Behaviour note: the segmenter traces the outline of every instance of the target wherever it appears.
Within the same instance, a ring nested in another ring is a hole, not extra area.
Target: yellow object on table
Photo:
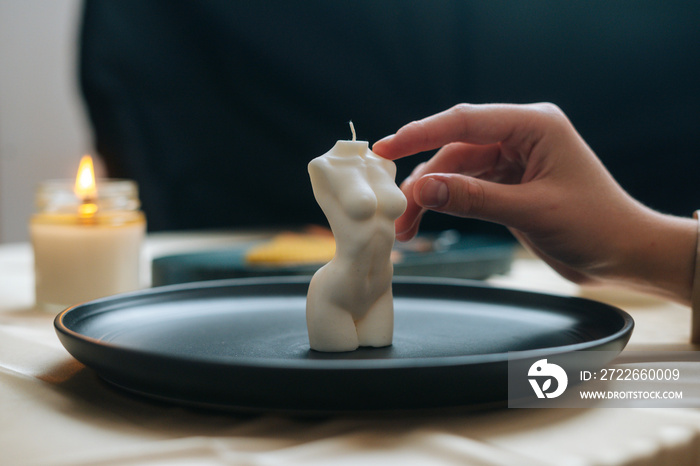
[[[251,248],[245,255],[246,263],[253,265],[273,265],[277,266],[319,263],[325,263],[332,259],[335,253],[335,241],[333,235],[325,231],[302,233],[283,233],[276,236],[269,241]]]

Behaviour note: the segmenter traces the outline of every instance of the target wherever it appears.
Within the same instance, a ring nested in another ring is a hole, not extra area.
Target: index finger
[[[411,122],[398,130],[396,134],[387,137],[375,143],[372,150],[380,156],[393,160],[426,151],[436,149],[453,142],[465,142],[475,144],[486,144],[503,143],[514,146],[533,145],[543,133],[542,117],[547,117],[555,113],[561,114],[560,110],[552,104],[529,104],[525,105],[505,104],[459,104],[447,110],[418,121]]]

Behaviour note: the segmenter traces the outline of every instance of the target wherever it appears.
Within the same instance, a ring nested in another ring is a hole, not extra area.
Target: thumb
[[[524,185],[509,185],[491,182],[458,174],[430,174],[422,177],[416,181],[413,191],[414,199],[419,205],[427,209],[456,216],[481,219],[520,229],[528,222],[533,206],[528,200],[527,192]]]

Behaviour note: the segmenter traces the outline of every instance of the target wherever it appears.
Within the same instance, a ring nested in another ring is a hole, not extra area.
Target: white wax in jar
[[[141,287],[141,250],[145,232],[145,217],[138,207],[135,184],[125,180],[104,180],[102,184],[104,197],[100,194],[82,203],[74,196],[70,183],[49,182],[42,186],[37,197],[40,207],[39,212],[33,215],[30,222],[30,235],[34,254],[36,303],[39,307],[52,312],[56,312],[73,305],[122,292],[135,290]]]
[[[135,290],[140,287],[140,267],[141,247],[145,231],[145,221],[140,221],[118,226],[104,225],[67,225],[44,223],[39,218],[32,222],[30,229],[35,258],[36,302],[53,310],[121,292]]]

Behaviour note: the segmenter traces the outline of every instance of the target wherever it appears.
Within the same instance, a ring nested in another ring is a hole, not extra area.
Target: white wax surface
[[[380,347],[390,345],[393,337],[393,298],[391,286],[393,267],[390,257],[395,235],[394,222],[406,209],[406,199],[395,182],[396,168],[393,162],[378,156],[369,150],[367,141],[339,141],[329,152],[311,161],[308,167],[315,198],[328,219],[336,241],[336,252],[334,258],[317,272],[311,280],[307,297],[307,324],[311,348],[320,351],[336,352],[353,350],[360,346]]]
[[[35,258],[36,299],[38,304],[51,310],[118,293],[138,289],[140,285],[140,269],[141,247],[145,233],[145,222],[141,220],[120,225],[90,225],[56,224],[32,222],[30,229]]]

